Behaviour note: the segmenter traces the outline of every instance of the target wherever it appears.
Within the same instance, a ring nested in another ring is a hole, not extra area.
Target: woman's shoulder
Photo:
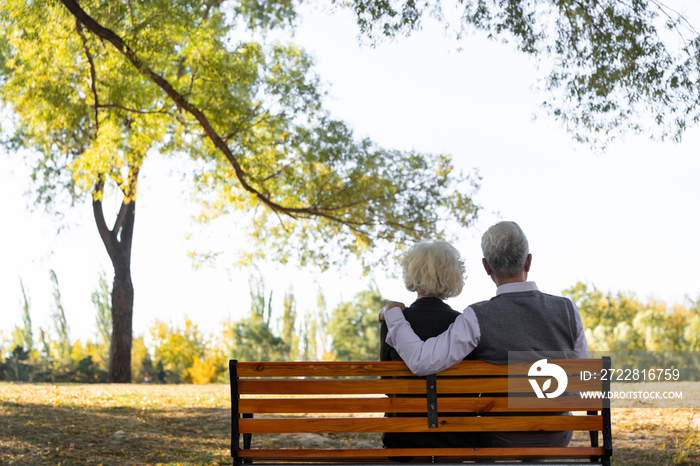
[[[405,309],[405,312],[423,312],[428,311],[435,312],[458,315],[462,313],[455,310],[448,304],[438,298],[430,297],[422,297],[413,302],[410,306]]]

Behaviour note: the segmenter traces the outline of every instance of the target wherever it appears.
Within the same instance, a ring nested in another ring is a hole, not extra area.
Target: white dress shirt
[[[384,316],[388,327],[386,342],[396,350],[412,372],[417,375],[422,376],[433,374],[446,369],[460,362],[476,348],[481,338],[481,333],[478,321],[473,309],[469,307],[462,313],[446,331],[436,337],[423,341],[418,337],[404,317],[400,307],[393,307],[385,312]],[[581,318],[576,305],[572,302],[575,311],[576,329],[577,333],[574,344],[574,352],[575,358],[589,358],[589,353]],[[530,291],[538,291],[536,284],[530,281],[505,284],[498,287],[497,294]]]

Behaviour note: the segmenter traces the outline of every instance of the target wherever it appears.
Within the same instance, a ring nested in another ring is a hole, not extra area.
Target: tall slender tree
[[[297,359],[299,355],[300,343],[299,332],[297,328],[297,314],[296,301],[293,290],[290,287],[290,291],[285,292],[283,302],[283,310],[281,336],[285,343],[289,348],[289,352],[288,359],[292,361]]]
[[[64,364],[70,361],[71,348],[70,335],[70,329],[62,302],[58,279],[54,270],[50,270],[50,277],[53,289],[52,293],[54,298],[53,312],[51,316],[54,326],[54,330],[56,334],[57,340],[59,360],[59,364]]]
[[[34,355],[34,340],[31,316],[31,302],[28,294],[23,284],[22,280],[20,280],[20,284],[22,295],[22,299],[21,303],[22,307],[22,326],[15,326],[15,329],[13,333],[15,346],[21,346],[29,355]]]

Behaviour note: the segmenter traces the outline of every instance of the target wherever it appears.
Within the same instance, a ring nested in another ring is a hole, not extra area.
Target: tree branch
[[[126,194],[124,194],[124,198],[114,224],[112,231],[116,234],[118,234],[124,223],[128,209],[128,205],[127,198]]]
[[[93,212],[96,224],[99,234],[112,261],[114,262],[117,253],[114,242],[115,238],[113,233],[107,226],[104,216],[102,205],[102,199],[104,191],[104,177],[100,176],[93,190]]]
[[[140,169],[140,166],[136,166],[135,168],[129,167],[128,183],[125,189],[123,189],[123,200],[112,230],[116,236],[120,231],[124,227],[127,216],[130,210],[133,211],[133,205],[136,199],[137,180]],[[123,232],[122,234],[122,243],[124,239]]]
[[[244,189],[253,194],[273,211],[280,212],[293,217],[297,215],[322,217],[349,226],[367,223],[349,222],[318,209],[309,207],[299,208],[290,208],[276,203],[248,183],[246,179],[246,174],[226,143],[213,127],[207,117],[181,94],[175,90],[165,78],[158,74],[139,58],[135,52],[127,45],[121,37],[111,30],[102,26],[82,9],[76,0],[61,0],[68,10],[89,30],[100,38],[109,42],[123,55],[131,62],[133,66],[157,85],[174,101],[176,105],[193,116],[199,123],[216,148],[225,156],[232,166],[239,182]],[[412,230],[404,225],[398,225],[401,229]]]
[[[127,112],[141,114],[165,114],[173,117],[173,113],[168,111],[162,110],[150,111],[146,111],[134,109],[115,104],[101,104],[97,106],[100,108],[114,108],[122,110]]]
[[[61,0],[71,13],[88,29],[99,37],[113,44],[119,52],[129,60],[136,69],[155,83],[181,108],[195,117],[214,144],[226,157],[233,166],[239,180],[248,191],[258,194],[254,188],[248,186],[244,179],[245,174],[234,156],[203,113],[197,108],[186,100],[184,96],[177,92],[167,80],[154,71],[138,57],[134,51],[114,32],[100,25],[82,9],[76,0]]]
[[[240,132],[250,128],[264,121],[269,118],[264,117],[259,120],[253,124],[246,127],[243,126],[244,123],[252,121],[255,116],[262,105],[262,103],[258,103],[255,107],[251,112],[249,116],[244,117],[241,121],[236,124],[232,132],[224,136],[223,137],[224,141],[228,141],[234,136]]]
[[[667,18],[673,22],[674,28],[677,32],[679,36],[683,39],[685,44],[688,45],[685,37],[681,31],[678,26],[681,22],[685,24],[685,26],[688,30],[696,35],[696,36],[700,34],[684,15],[670,7],[665,4],[655,0],[649,0],[651,4],[656,5],[657,9],[663,13]],[[669,11],[678,16],[678,19],[674,19],[668,12]]]
[[[130,169],[129,178],[129,196],[128,203],[124,203],[127,207],[121,233],[121,242],[126,260],[130,263],[134,224],[135,217],[136,197],[137,182],[140,169],[140,165],[136,165],[135,167]]]
[[[94,100],[93,108],[94,106],[95,130],[95,136],[96,138],[99,131],[99,109],[99,101],[96,86],[96,72],[94,62],[91,54],[89,50],[87,39],[84,34],[82,26],[79,20],[76,17],[76,27],[78,34],[81,38],[90,69],[91,81],[91,88]]]

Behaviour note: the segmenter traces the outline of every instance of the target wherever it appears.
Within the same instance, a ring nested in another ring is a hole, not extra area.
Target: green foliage
[[[231,329],[232,343],[230,351],[230,358],[242,361],[276,361],[288,360],[291,349],[290,345],[282,337],[275,335],[271,327],[272,309],[272,290],[266,301],[264,280],[260,277],[251,277],[249,281],[251,301],[251,316],[232,324]],[[287,321],[288,328],[284,329],[293,335],[294,322]],[[291,315],[291,306],[287,313],[287,320]],[[292,298],[287,303],[292,305]]]
[[[75,367],[74,375],[71,381],[82,382],[105,383],[107,380],[107,374],[105,370],[99,366],[91,356],[85,356],[84,358],[80,359]]]
[[[368,261],[366,251],[379,243],[390,248],[427,236],[441,236],[444,226],[441,220],[452,219],[463,226],[471,226],[478,209],[470,199],[479,179],[455,173],[448,156],[386,150],[366,139],[357,141],[345,124],[331,119],[321,105],[324,93],[312,68],[313,61],[304,51],[292,45],[237,42],[231,39],[241,19],[255,28],[282,26],[294,20],[294,4],[237,3],[232,17],[224,2],[150,2],[137,4],[81,2],[86,15],[78,20],[58,2],[45,5],[12,0],[0,9],[2,54],[0,99],[18,115],[13,144],[36,149],[35,177],[41,202],[51,202],[62,189],[77,197],[96,188],[104,176],[111,178],[127,197],[135,197],[135,187],[130,184],[149,148],[189,153],[201,169],[194,175],[198,194],[204,206],[200,219],[205,222],[231,211],[247,212],[254,220],[250,223],[251,249],[239,251],[243,260],[251,260],[263,251],[274,259],[326,266],[341,262],[349,253]]]
[[[584,328],[594,328],[600,325],[607,327],[612,327],[621,322],[627,322],[631,323],[640,309],[640,304],[632,294],[618,293],[615,297],[610,293],[605,295],[593,285],[590,291],[587,285],[580,282],[563,292],[577,305],[582,316]]]
[[[669,308],[665,303],[650,299],[645,303],[639,302],[633,293],[604,294],[593,286],[589,290],[588,286],[580,282],[563,292],[577,305],[581,314],[589,348],[594,351],[696,351],[700,348],[697,330],[700,330],[700,311],[689,298],[689,307],[677,304]]]
[[[158,112],[158,95],[140,79],[131,79],[124,75],[124,66],[106,49],[63,13],[59,4],[41,2],[7,2],[0,11],[2,52],[0,97],[18,117],[10,142],[12,147],[32,148],[33,180],[36,184],[37,201],[48,206],[65,199],[64,193],[74,200],[90,193],[101,200],[102,188],[96,188],[105,177],[112,180],[127,198],[135,196],[134,175],[140,167],[147,150],[160,140],[164,131],[162,118]]]
[[[520,51],[537,59],[538,63],[548,68],[543,87],[553,97],[542,105],[563,123],[577,140],[592,144],[603,144],[619,131],[627,130],[679,140],[686,129],[700,120],[700,34],[681,14],[655,0],[637,0],[629,2],[614,0],[508,0],[460,0],[455,2],[398,0],[394,1],[354,0],[348,2],[334,1],[354,9],[363,35],[375,40],[383,36],[391,38],[420,29],[423,16],[436,17],[458,40],[472,30],[481,31],[496,40],[513,41]]]
[[[241,361],[279,361],[288,360],[290,348],[283,339],[275,334],[267,323],[258,321],[252,318],[247,318],[233,324],[231,333],[233,342],[230,353],[232,358]]]
[[[293,290],[286,292],[283,301],[282,316],[278,319],[279,327],[277,333],[272,325],[272,291],[266,300],[264,280],[260,277],[251,277],[250,282],[251,304],[251,316],[230,324],[230,343],[229,358],[241,361],[329,360],[334,359],[328,348],[328,320],[324,296],[318,292],[318,309],[306,311],[300,322]]]
[[[21,346],[17,345],[12,351],[5,361],[0,363],[0,380],[25,381],[29,381],[33,367],[28,363],[29,357],[29,352],[24,350]]]
[[[142,334],[135,337],[132,342],[132,350],[131,354],[132,358],[132,364],[131,368],[132,372],[132,381],[135,383],[143,383],[154,382],[158,379],[156,369],[155,369],[151,353],[146,346],[144,335]]]
[[[189,383],[202,384],[227,381],[228,358],[249,361],[328,360],[377,360],[379,348],[379,326],[377,316],[385,301],[374,286],[335,308],[329,319],[323,294],[319,291],[316,309],[305,311],[303,320],[297,321],[298,311],[292,290],[286,292],[277,326],[271,325],[275,316],[271,302],[272,292],[267,293],[261,277],[250,279],[251,309],[249,316],[236,322],[223,321],[217,334],[204,332],[186,316],[183,327],[157,320],[150,328],[150,343],[142,334],[134,337],[132,348],[132,380],[137,383]],[[700,351],[700,300],[687,298],[685,303],[670,307],[652,299],[643,304],[631,293],[604,293],[593,286],[578,283],[563,292],[577,304],[581,313],[589,346],[592,351]],[[79,340],[71,343],[68,360],[61,361],[58,336],[39,327],[38,341],[32,343],[37,350],[32,354],[0,333],[0,380],[63,382],[106,382],[106,362],[100,354],[100,343],[94,344],[88,340],[84,345]]]
[[[23,327],[16,327],[12,334],[11,348],[5,349],[8,343],[2,340],[3,346],[0,356],[0,362],[4,353],[8,354],[6,360],[0,364],[0,379],[36,382],[40,381],[53,382],[106,382],[106,360],[99,354],[98,347],[88,340],[83,347],[79,340],[71,343],[68,324],[63,306],[57,277],[54,271],[50,271],[54,300],[52,317],[53,331],[39,327],[36,342],[32,328],[29,294],[21,281],[22,299],[22,311]]]
[[[382,298],[377,288],[373,286],[371,289],[357,294],[352,302],[342,303],[332,311],[328,331],[332,338],[332,348],[337,360],[348,361],[370,361],[377,360],[379,356],[380,340],[379,342],[380,327],[377,317],[386,300]]]
[[[58,374],[56,381],[63,381],[95,383],[105,383],[107,380],[107,373],[105,361],[98,355],[96,347],[89,339],[84,346],[77,340],[73,345],[70,358],[69,370]]]
[[[192,377],[189,371],[197,359],[205,358],[206,342],[206,335],[186,316],[184,329],[156,320],[155,324],[149,329],[152,338],[154,349],[154,358],[158,367],[162,367],[163,373],[159,377],[163,382],[172,383],[192,383]]]
[[[157,320],[149,331],[152,337],[151,349],[146,346],[143,336],[136,338],[132,348],[132,357],[134,361],[132,365],[132,380],[142,382],[186,383],[202,384],[226,381],[228,368],[227,351],[230,340],[230,323],[221,324],[226,328],[217,336],[203,332],[186,316],[183,329]]]

